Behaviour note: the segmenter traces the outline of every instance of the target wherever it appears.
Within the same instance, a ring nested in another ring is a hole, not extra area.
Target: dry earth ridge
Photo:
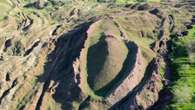
[[[0,18],[0,110],[148,110],[160,110],[167,109],[173,98],[173,93],[167,89],[172,84],[171,79],[173,76],[173,71],[170,65],[171,61],[169,55],[171,46],[170,44],[171,36],[182,37],[188,34],[188,29],[192,29],[195,22],[195,2],[192,0],[183,0],[179,1],[173,0],[165,0],[160,2],[156,2],[127,4],[117,4],[112,1],[100,2],[89,0],[76,0],[66,1],[44,0],[39,1],[21,0],[0,0],[0,6],[2,14]]]

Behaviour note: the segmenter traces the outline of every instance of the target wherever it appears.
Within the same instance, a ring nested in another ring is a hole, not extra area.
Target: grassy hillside
[[[118,106],[126,108],[126,102],[135,101],[134,105],[128,107],[137,106],[148,108],[157,101],[158,95],[161,88],[161,77],[159,77],[158,66],[162,67],[160,71],[162,77],[166,70],[165,64],[163,57],[166,52],[161,55],[161,51],[166,51],[166,43],[168,39],[169,28],[174,27],[173,32],[184,32],[185,28],[184,24],[187,20],[192,18],[191,11],[182,9],[186,7],[179,8],[161,4],[155,2],[159,2],[162,0],[39,0],[23,0],[0,0],[0,47],[0,106],[0,110],[62,110],[77,110],[85,104],[86,109],[97,110],[106,110],[119,102],[123,103]],[[194,86],[195,80],[195,28],[189,31],[189,35],[178,39],[173,39],[172,67],[174,68],[173,83],[171,90],[175,96],[168,108],[175,109],[191,109],[195,104],[195,90]],[[146,4],[149,2],[154,2],[156,3]],[[131,3],[133,5],[123,5]],[[140,100],[136,99],[140,96]]]
[[[88,52],[87,61],[88,59],[87,68],[88,66],[87,70],[89,75],[89,83],[94,90],[97,90],[103,87],[104,86],[114,78],[115,78],[121,69],[123,65],[122,65],[127,55],[127,51],[128,51],[124,44],[122,42],[118,41],[114,38],[104,38],[104,36],[101,37],[103,38],[99,40],[99,42],[89,48]]]
[[[171,56],[172,60],[172,68],[174,69],[173,78],[173,85],[171,86],[171,90],[174,96],[174,97],[169,107],[170,109],[177,110],[184,110],[195,109],[195,85],[194,87],[195,81],[195,59],[194,61],[195,56],[194,55],[195,51],[194,47],[195,43],[195,26],[193,29],[189,30],[189,34],[188,35],[181,38],[174,39],[173,42],[173,51]]]
[[[106,19],[99,21],[92,25],[90,29],[88,31],[88,38],[85,44],[85,48],[87,48],[83,51],[83,55],[81,58],[81,65],[82,63],[81,70],[83,74],[83,77],[86,77],[87,83],[86,81],[84,86],[83,84],[84,91],[88,94],[92,94],[90,88],[94,91],[96,91],[104,87],[114,79],[118,74],[122,68],[123,64],[126,59],[128,52],[128,50],[125,44],[121,41],[119,31],[112,21],[108,20],[109,19]],[[89,87],[86,86],[89,85]],[[111,36],[114,35],[116,36]]]

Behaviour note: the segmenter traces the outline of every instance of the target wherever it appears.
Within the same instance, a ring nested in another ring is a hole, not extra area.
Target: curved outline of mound
[[[126,56],[124,49],[123,51],[123,47],[127,49],[127,48],[123,42],[118,40],[114,37],[110,35],[105,36],[104,34],[97,43],[88,48],[87,59],[87,70],[88,78],[87,78],[89,86],[95,91],[97,91],[103,88],[109,84],[112,80],[116,79],[116,78],[120,72],[126,59],[127,55]],[[122,48],[117,48],[120,47]]]
[[[87,70],[88,76],[88,78],[87,78],[89,86],[93,89],[97,87],[94,86],[96,86],[95,82],[96,82],[98,74],[95,73],[100,73],[101,71],[104,67],[103,67],[105,63],[108,53],[109,55],[108,48],[108,44],[105,40],[105,38],[107,37],[103,36],[99,39],[99,42],[98,42],[92,46],[88,48],[87,59],[87,67],[89,67]],[[94,65],[96,67],[93,67]],[[90,67],[91,65],[92,67]]]
[[[119,30],[116,29],[118,29],[110,19],[108,20],[103,19],[99,20],[98,20],[95,22],[88,28],[87,33],[87,40],[85,42],[84,48],[82,49],[80,57],[80,63],[81,78],[81,82],[80,86],[83,92],[87,97],[88,95],[98,99],[102,97],[103,96],[95,93],[97,92],[93,90],[89,85],[87,77],[88,77],[87,68],[87,60],[88,48],[92,45],[96,44],[99,40],[101,36],[101,34],[105,34],[109,36],[115,40],[121,42],[121,43],[126,50],[125,50],[127,54],[126,53],[126,58],[128,54],[128,49],[125,45],[120,38]],[[120,69],[119,68],[117,74],[121,71],[123,64],[126,59],[125,57],[124,59],[122,61]],[[112,79],[114,79],[116,76],[116,74],[114,78],[112,75]],[[107,82],[109,83],[113,80],[111,80]],[[107,85],[103,85],[102,88],[105,86]],[[91,39],[91,38],[95,38],[96,39]],[[118,52],[117,50],[115,53]],[[112,30],[109,29],[111,28]],[[105,26],[102,26],[103,25]],[[113,30],[115,31],[112,31]],[[90,42],[91,41],[93,42]]]
[[[145,59],[143,57],[141,53],[141,52],[140,48],[137,48],[136,58],[135,63],[133,68],[130,72],[128,76],[123,80],[120,83],[106,98],[107,101],[112,105],[113,105],[119,101],[123,98],[139,84],[144,76],[144,73],[146,66],[144,62]]]

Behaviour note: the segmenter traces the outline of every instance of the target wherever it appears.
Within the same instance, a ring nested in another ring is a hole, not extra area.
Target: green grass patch
[[[195,62],[191,60],[190,59],[191,54],[194,54],[195,52],[190,45],[195,42],[195,26],[193,29],[189,30],[189,34],[188,35],[181,38],[173,38],[172,43],[173,43],[172,54],[171,52],[172,67],[174,71],[173,70],[173,75],[174,77],[172,78],[173,84],[170,88],[174,96],[173,100],[172,101],[169,106],[170,109],[177,110],[186,110],[190,108],[191,109],[195,109],[195,86],[194,87],[195,81]]]

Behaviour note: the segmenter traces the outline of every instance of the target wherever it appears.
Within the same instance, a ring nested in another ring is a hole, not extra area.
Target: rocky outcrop
[[[146,109],[153,105],[158,99],[159,98],[159,94],[158,94],[160,90],[161,90],[163,85],[162,84],[162,79],[159,73],[156,73],[155,70],[152,74],[151,78],[148,81],[143,88],[141,92],[136,95],[136,100],[135,100],[137,104],[138,107],[142,109]]]

